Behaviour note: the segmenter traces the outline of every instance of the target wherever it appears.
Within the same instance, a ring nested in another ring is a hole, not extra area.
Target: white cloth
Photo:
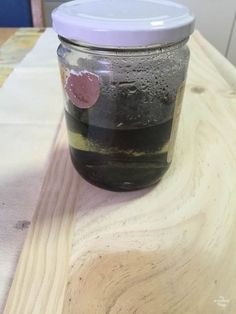
[[[28,227],[33,215],[39,195],[45,167],[58,123],[62,114],[63,100],[56,51],[59,42],[56,35],[52,29],[47,29],[41,36],[33,49],[22,61],[12,73],[0,90],[0,209],[0,313],[2,312],[24,241]]]

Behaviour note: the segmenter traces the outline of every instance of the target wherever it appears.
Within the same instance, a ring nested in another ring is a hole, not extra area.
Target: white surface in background
[[[231,42],[229,46],[229,50],[228,55],[229,60],[236,66],[236,14],[235,12],[235,17],[234,24],[232,30],[232,37]]]
[[[61,116],[63,103],[56,52],[58,44],[57,36],[51,29],[47,29],[42,35],[33,49],[12,73],[0,90],[0,140],[1,146],[0,169],[0,313],[2,312],[18,259],[23,245],[27,230],[35,209],[39,195],[45,167],[57,126]]]
[[[232,27],[236,10],[236,0],[175,0],[174,1],[185,5],[189,7],[194,13],[196,17],[196,27],[206,38],[209,41],[224,55],[226,56],[227,47],[229,44],[230,38],[230,34]]]

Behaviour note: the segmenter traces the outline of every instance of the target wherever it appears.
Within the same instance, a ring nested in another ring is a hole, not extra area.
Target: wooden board
[[[230,78],[236,77],[233,68],[229,77],[223,77],[224,59],[217,57],[198,33],[190,42],[192,56],[173,164],[161,183],[154,188],[132,193],[116,193],[104,191],[90,185],[78,177],[69,160],[64,124],[61,125],[52,153],[37,209],[23,249],[5,309],[5,314],[48,314],[116,314],[134,313],[139,314],[194,314],[200,313],[209,314],[236,314],[236,192],[236,92],[229,83]]]

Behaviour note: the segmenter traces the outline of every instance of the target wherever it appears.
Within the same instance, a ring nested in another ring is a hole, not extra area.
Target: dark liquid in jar
[[[89,182],[99,187],[114,191],[126,191],[137,190],[157,183],[163,176],[169,167],[168,158],[168,149],[173,121],[172,119],[155,125],[137,128],[103,128],[87,123],[82,122],[80,116],[66,111],[66,118],[69,138],[70,150],[72,161],[78,172]]]

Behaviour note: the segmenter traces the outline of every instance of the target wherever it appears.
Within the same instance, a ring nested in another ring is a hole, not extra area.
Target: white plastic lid
[[[63,4],[53,11],[52,16],[54,30],[61,36],[70,40],[101,47],[138,47],[175,43],[189,37],[193,31],[195,18],[188,8],[180,4],[166,0],[78,0],[69,2]]]

